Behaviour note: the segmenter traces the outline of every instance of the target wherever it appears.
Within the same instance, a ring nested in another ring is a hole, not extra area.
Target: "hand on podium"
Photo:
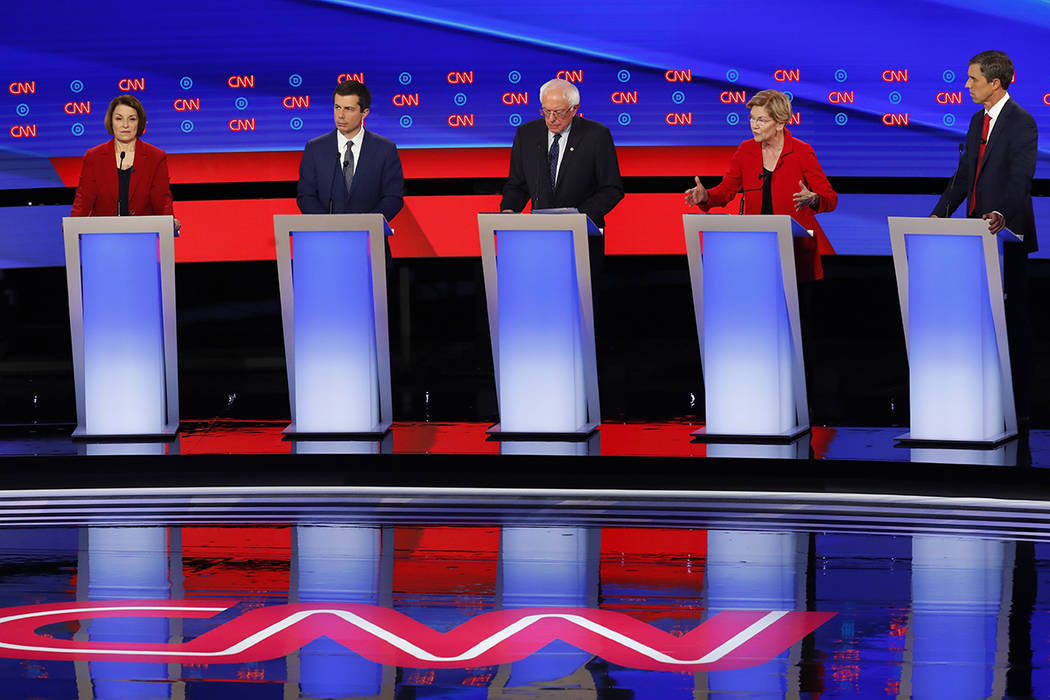
[[[696,185],[695,187],[685,191],[685,201],[687,205],[699,205],[704,203],[708,200],[708,195],[707,191],[701,183],[699,177],[695,176],[694,178]]]
[[[981,218],[988,221],[989,231],[990,234],[996,234],[1005,227],[1005,219],[1002,214],[996,211],[995,211],[984,214]]]

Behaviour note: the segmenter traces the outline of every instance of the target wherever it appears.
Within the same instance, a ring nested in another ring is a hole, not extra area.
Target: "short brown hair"
[[[981,52],[970,59],[968,65],[978,65],[982,74],[987,81],[991,82],[996,79],[1000,80],[1001,87],[1005,90],[1010,86],[1014,77],[1014,67],[1011,60],[1007,54],[1001,51],[990,50]]]
[[[347,96],[354,95],[358,96],[358,105],[361,113],[370,109],[371,97],[369,89],[361,82],[354,80],[345,80],[338,85],[335,90],[333,96]]]
[[[747,109],[757,106],[766,108],[770,115],[776,123],[786,124],[790,122],[792,114],[791,103],[786,93],[772,89],[766,89],[755,94],[746,104]]]
[[[105,124],[107,131],[110,135],[114,135],[112,123],[113,114],[117,106],[124,105],[134,109],[138,117],[138,125],[136,137],[140,137],[144,132],[146,125],[146,114],[143,106],[137,98],[129,94],[125,94],[115,97],[110,103],[105,116]]]

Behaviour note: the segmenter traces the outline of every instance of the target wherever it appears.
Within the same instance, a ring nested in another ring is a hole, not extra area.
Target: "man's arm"
[[[297,204],[302,214],[325,214],[330,212],[330,202],[323,202],[318,189],[318,182],[316,158],[308,144],[301,159],[299,171],[299,178],[297,186]]]
[[[1007,170],[1006,179],[1001,188],[1001,194],[994,204],[994,210],[1000,212],[1007,223],[1019,215],[1029,206],[1032,180],[1036,170],[1038,134],[1035,120],[1026,112],[1021,112],[1014,130],[1010,137],[1009,148],[1007,156]]]
[[[519,127],[516,132],[511,152],[509,172],[507,181],[503,189],[503,195],[500,206],[501,211],[511,210],[515,212],[521,212],[530,198],[527,181],[525,177],[522,151],[523,147],[522,127]]]
[[[594,169],[596,188],[594,193],[578,204],[576,208],[594,221],[602,221],[605,217],[625,195],[615,148],[610,131],[603,127],[598,135],[599,140],[596,146]]]
[[[378,212],[383,214],[387,221],[391,221],[403,207],[404,182],[402,165],[397,148],[392,143],[389,150],[385,157],[381,173],[380,194],[380,199],[377,205]]]

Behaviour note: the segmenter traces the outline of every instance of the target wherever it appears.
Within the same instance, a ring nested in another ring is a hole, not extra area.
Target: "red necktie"
[[[975,211],[976,188],[984,153],[986,148],[990,128],[991,118],[989,114],[985,111],[982,134],[977,162],[967,215],[972,216]]]

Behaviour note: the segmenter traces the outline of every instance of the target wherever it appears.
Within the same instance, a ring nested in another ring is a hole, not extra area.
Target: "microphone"
[[[948,196],[945,200],[944,210],[945,208],[945,218],[949,218],[951,213],[947,212],[949,208],[950,194],[953,188],[955,180],[962,163],[962,159],[965,152],[965,145],[962,143],[958,144],[959,156],[957,167],[950,180],[948,189],[947,190]]]
[[[120,151],[119,158],[119,162],[118,169],[123,169],[123,164],[126,154],[124,151]]]
[[[770,173],[763,167],[760,177],[760,186],[753,188],[741,189],[739,194],[745,194],[749,192],[761,190],[764,186],[765,180],[769,177]],[[745,205],[745,197],[742,196],[740,200],[739,215],[743,216]]]

